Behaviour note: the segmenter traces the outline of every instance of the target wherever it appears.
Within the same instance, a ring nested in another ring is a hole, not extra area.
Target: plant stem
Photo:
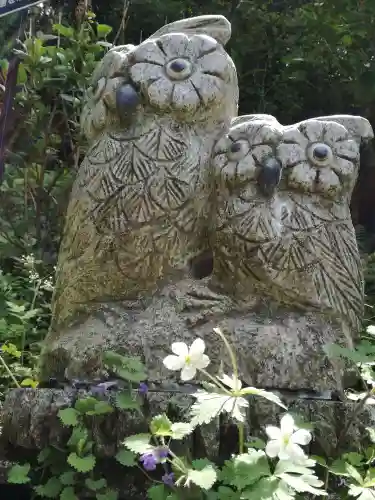
[[[198,370],[202,373],[213,382],[216,386],[217,387],[224,391],[227,394],[231,396],[232,396],[232,393],[222,384],[216,378],[210,374],[204,369],[200,369]]]
[[[16,379],[1,355],[0,356],[0,361],[9,375],[13,381],[15,385],[17,388],[21,388],[20,384],[18,383],[17,379]]]
[[[214,332],[218,334],[224,343],[227,349],[231,360],[233,371],[234,378],[238,380],[238,369],[236,357],[233,349],[229,343],[225,336],[219,328],[214,328]]]
[[[239,449],[239,454],[243,454],[244,452],[244,424],[241,422],[237,424],[238,431]]]

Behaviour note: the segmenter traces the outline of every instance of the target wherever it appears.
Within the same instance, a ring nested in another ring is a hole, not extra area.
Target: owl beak
[[[262,167],[257,180],[259,188],[263,195],[267,197],[271,197],[275,192],[281,178],[281,174],[282,168],[281,164],[276,158],[272,157],[268,157],[262,161]]]
[[[116,94],[116,107],[120,115],[121,116],[125,116],[134,111],[140,103],[141,99],[139,94],[133,86],[129,84],[124,84],[117,89]]]

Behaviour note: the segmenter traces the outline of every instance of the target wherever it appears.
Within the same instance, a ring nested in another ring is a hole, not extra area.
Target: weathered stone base
[[[69,435],[69,429],[62,426],[57,415],[58,410],[72,405],[78,396],[84,395],[84,391],[47,389],[18,389],[10,392],[4,404],[2,418],[3,430],[0,446],[14,459],[20,460],[48,445],[63,446]],[[343,452],[353,451],[368,444],[367,427],[375,425],[375,410],[370,406],[366,406],[353,417],[358,408],[357,404],[350,402],[345,403],[327,400],[298,399],[292,396],[283,398],[290,413],[314,425],[314,439],[309,450],[311,454],[334,457]],[[93,419],[92,426],[96,449],[103,475],[113,478],[114,484],[124,492],[124,498],[139,500],[146,498],[140,489],[148,486],[143,477],[139,477],[138,471],[127,470],[125,475],[122,469],[117,467],[112,459],[124,437],[135,433],[147,431],[147,424],[141,420],[136,412],[117,412]],[[195,432],[186,442],[181,444],[174,452],[183,453],[181,447],[189,449],[194,457],[199,458],[206,456],[220,463],[237,451],[237,433],[234,425],[228,425],[225,418],[226,424],[220,426],[217,420]],[[149,393],[145,402],[145,412],[154,415],[167,412],[173,421],[188,421],[188,414],[192,399],[189,387],[163,392],[153,391]],[[265,438],[264,430],[267,425],[278,425],[284,410],[266,400],[255,398],[250,401],[246,431],[246,437],[248,441],[255,437]],[[0,481],[6,480],[0,474]]]

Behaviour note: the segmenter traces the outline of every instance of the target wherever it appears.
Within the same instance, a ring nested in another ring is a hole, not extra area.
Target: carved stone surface
[[[191,343],[198,336],[205,340],[213,371],[222,365],[227,371],[229,359],[212,328],[219,326],[237,351],[240,377],[246,385],[275,389],[343,392],[346,366],[328,359],[323,348],[328,343],[351,345],[357,334],[363,311],[363,278],[349,205],[358,174],[360,144],[374,136],[370,124],[364,118],[341,115],[315,118],[285,127],[270,115],[237,116],[238,89],[235,66],[223,47],[230,38],[230,25],[222,16],[204,16],[175,22],[164,27],[140,45],[117,47],[108,52],[95,72],[82,117],[82,126],[92,145],[79,170],[70,201],[58,265],[52,323],[41,361],[41,379],[106,378],[101,356],[106,349],[141,356],[146,364],[149,381],[156,389],[150,401],[154,414],[168,406],[170,386],[183,393],[177,406],[189,401],[176,373],[166,371],[161,363],[175,340]],[[4,412],[4,439],[15,445],[38,447],[55,437],[56,409],[59,403],[71,404],[69,393],[15,391],[8,396]],[[104,441],[99,427],[96,433],[99,450],[111,457],[121,433],[134,431],[132,422],[120,418]],[[301,402],[302,408],[316,422],[325,411],[325,402]],[[327,414],[345,419],[337,403],[327,402]],[[218,428],[212,433],[203,431],[214,456]],[[260,402],[250,419],[266,422]],[[334,433],[339,424],[331,422]],[[267,405],[268,417],[274,416]]]

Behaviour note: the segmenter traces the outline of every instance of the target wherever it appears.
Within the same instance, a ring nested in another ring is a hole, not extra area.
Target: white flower
[[[297,430],[292,415],[287,414],[282,417],[280,424],[280,428],[273,426],[266,426],[266,432],[270,439],[265,450],[268,456],[272,458],[278,456],[280,460],[291,460],[298,463],[307,458],[303,450],[299,445],[307,445],[312,439],[311,433],[306,430],[300,429]]]
[[[375,325],[371,325],[367,327],[366,332],[371,335],[375,335]]]
[[[192,344],[190,348],[183,342],[177,342],[172,344],[171,349],[175,355],[168,355],[163,361],[164,366],[168,369],[173,371],[177,371],[181,370],[181,380],[185,381],[190,380],[195,376],[197,370],[206,368],[210,362],[208,356],[204,354],[205,344],[203,340],[198,338]]]

